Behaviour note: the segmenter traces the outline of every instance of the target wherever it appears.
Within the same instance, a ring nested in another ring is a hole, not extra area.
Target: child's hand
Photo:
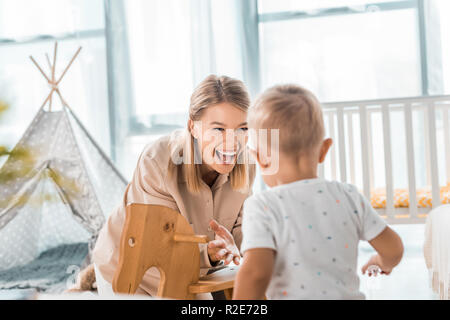
[[[364,274],[368,271],[368,275],[369,277],[373,275],[376,276],[378,272],[373,272],[372,268],[368,268],[371,266],[378,266],[381,270],[381,274],[389,275],[392,271],[392,268],[389,268],[384,265],[383,265],[381,257],[377,254],[371,257],[367,263],[363,266],[361,270],[363,275]]]

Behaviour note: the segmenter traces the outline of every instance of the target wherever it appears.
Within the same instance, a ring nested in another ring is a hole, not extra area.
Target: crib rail
[[[442,204],[440,189],[450,182],[450,133],[449,124],[450,96],[430,96],[424,97],[331,103],[323,104],[325,125],[327,133],[334,141],[326,162],[319,167],[319,175],[329,179],[334,179],[355,184],[369,200],[380,189],[385,193],[385,203],[376,210],[391,223],[423,223],[427,213],[432,209]],[[396,204],[394,197],[396,189],[406,189],[409,201],[408,206]],[[428,204],[418,203],[417,190],[430,188],[432,202]]]

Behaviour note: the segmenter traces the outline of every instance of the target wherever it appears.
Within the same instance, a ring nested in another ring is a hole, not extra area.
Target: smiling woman
[[[161,205],[179,211],[191,224],[196,234],[203,234],[214,240],[200,246],[202,274],[220,261],[239,264],[240,258],[239,248],[242,240],[241,226],[243,201],[250,195],[255,174],[254,167],[249,165],[246,147],[247,137],[247,112],[250,102],[246,88],[242,82],[228,77],[211,75],[201,82],[191,97],[187,130],[174,132],[148,145],[140,156],[133,178],[126,191],[123,202],[111,216],[100,233],[94,252],[94,262],[98,271],[96,276],[111,284],[119,259],[119,243],[124,225],[126,206],[131,203],[137,203]],[[144,276],[138,292],[156,295],[160,274],[151,268]],[[98,287],[99,293],[109,291]]]
[[[190,191],[198,192],[200,183],[199,177],[209,172],[220,174],[230,174],[230,181],[233,189],[248,189],[248,177],[247,154],[245,149],[247,124],[246,120],[247,110],[250,103],[247,92],[242,82],[226,77],[209,76],[198,86],[191,98],[191,105],[189,114],[188,127],[190,134],[186,140],[188,151],[184,160],[185,174]]]
[[[247,122],[241,122],[243,113],[245,115],[246,111],[235,107],[234,105],[228,102],[223,102],[206,109],[197,121],[189,120],[189,128],[194,139],[198,141],[198,146],[202,153],[202,158],[205,163],[204,169],[214,170],[223,174],[230,172],[236,163],[245,165],[247,163],[243,159],[246,154],[244,147],[246,142]],[[221,122],[215,121],[213,119],[221,119]],[[241,182],[245,184],[245,179]],[[244,165],[243,169],[247,170]]]

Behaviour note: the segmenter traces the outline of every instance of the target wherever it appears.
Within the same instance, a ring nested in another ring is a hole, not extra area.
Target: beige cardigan
[[[116,210],[111,214],[99,235],[93,254],[93,260],[106,281],[111,283],[118,264],[120,239],[125,219],[125,209],[128,204],[132,203],[155,204],[169,207],[180,212],[189,222],[193,227],[195,233],[207,235],[210,239],[214,239],[214,233],[208,229],[210,220],[214,218],[231,232],[239,248],[242,240],[241,226],[242,216],[242,205],[251,192],[245,193],[232,190],[228,175],[219,175],[212,187],[202,184],[201,192],[193,194],[188,191],[184,177],[175,170],[171,179],[167,178],[168,165],[170,158],[170,143],[179,138],[179,133],[174,133],[160,139],[146,147],[140,157],[132,179],[127,188],[122,202]],[[156,295],[159,279],[159,273],[150,268],[144,276],[140,288],[151,295]],[[211,266],[207,252],[206,244],[200,244],[200,258],[201,274],[205,273]],[[255,173],[254,165],[249,165],[250,184],[253,184]]]

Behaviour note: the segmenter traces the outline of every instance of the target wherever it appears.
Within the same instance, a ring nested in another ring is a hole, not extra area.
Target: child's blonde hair
[[[189,112],[189,119],[193,121],[199,121],[206,108],[225,102],[227,102],[247,113],[250,105],[250,99],[246,87],[242,81],[225,76],[210,75],[201,82],[196,88],[191,96]],[[171,153],[176,153],[183,157],[183,163],[179,164],[174,164],[172,160],[169,163],[169,176],[175,170],[179,170],[179,173],[183,175],[187,183],[188,190],[192,193],[198,193],[200,190],[202,176],[200,170],[201,164],[195,163],[195,155],[199,156],[199,152],[196,141],[188,128],[184,140],[171,146]],[[243,152],[229,175],[231,185],[232,189],[244,192],[248,192],[250,183],[248,163],[248,151],[244,148]]]
[[[283,153],[297,158],[319,146],[323,140],[325,133],[322,109],[318,99],[308,90],[299,86],[291,84],[278,85],[271,88],[262,93],[249,111],[248,121],[250,129],[279,129],[279,149]]]

